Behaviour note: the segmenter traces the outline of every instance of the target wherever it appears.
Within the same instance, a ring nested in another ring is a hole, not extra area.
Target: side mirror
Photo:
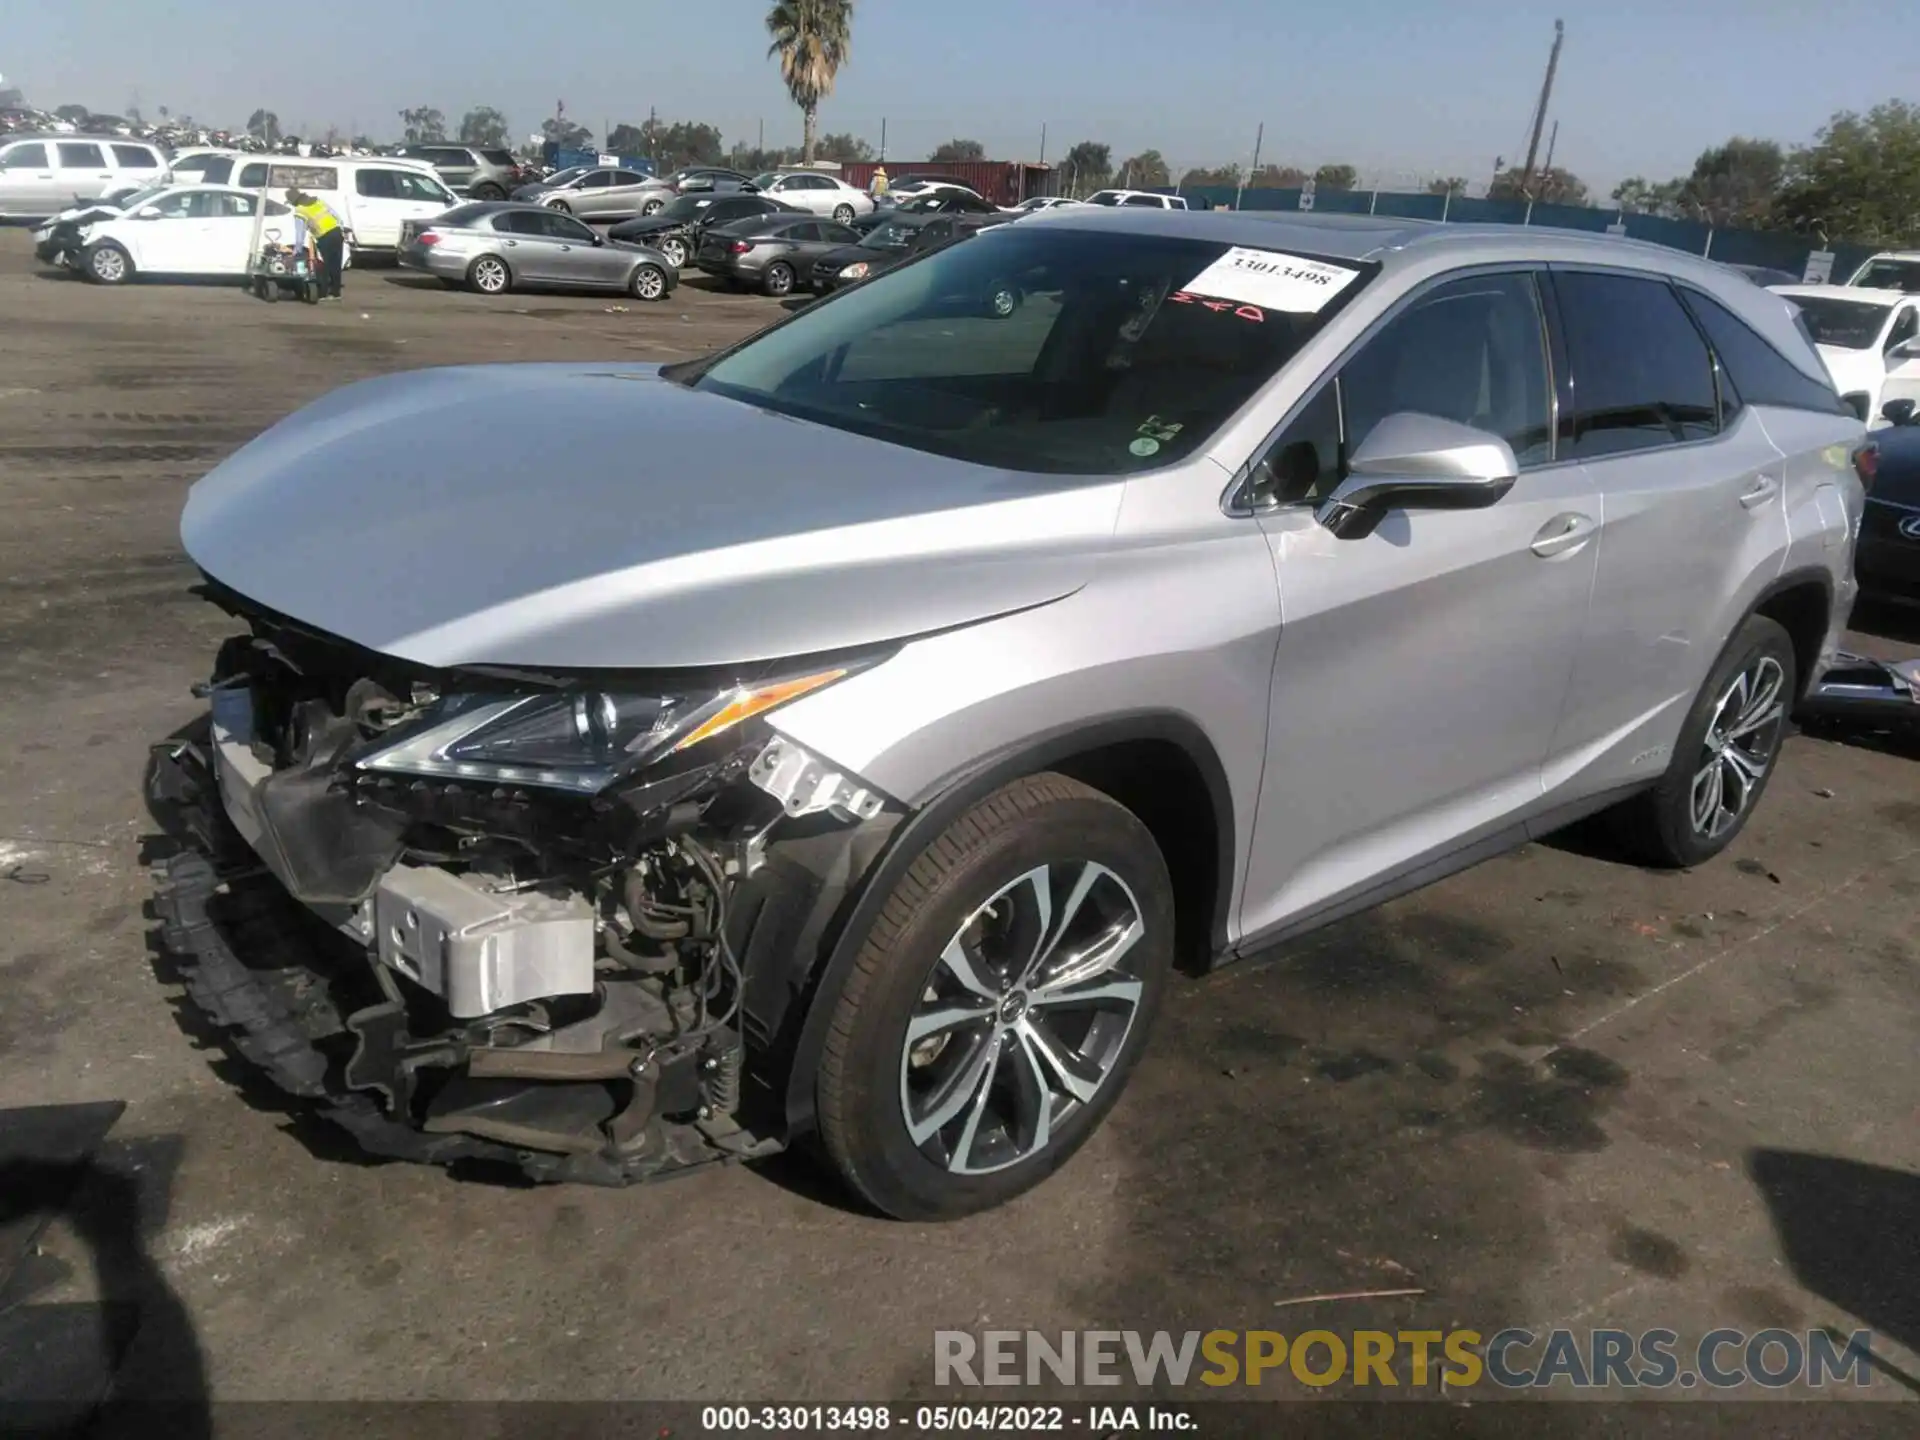
[[[161,218],[161,212],[158,206],[144,206],[136,212],[136,218],[144,220],[151,220]]]
[[[1882,408],[1882,416],[1895,426],[1908,426],[1916,423],[1915,414],[1917,408],[1916,401],[1910,398],[1900,398],[1887,401]]]
[[[1379,421],[1349,461],[1349,475],[1316,510],[1316,520],[1340,539],[1359,539],[1371,534],[1388,511],[1399,509],[1481,509],[1495,504],[1514,484],[1519,466],[1505,439],[1456,422],[1414,412],[1399,412]]]
[[[1890,363],[1902,363],[1920,358],[1920,336],[1907,340],[1889,349],[1886,353]]]

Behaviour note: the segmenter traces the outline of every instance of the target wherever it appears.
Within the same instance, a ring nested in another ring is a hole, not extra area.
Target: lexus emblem
[[[1920,541],[1920,514],[1914,514],[1903,519],[1899,525],[1899,533],[1907,539]]]

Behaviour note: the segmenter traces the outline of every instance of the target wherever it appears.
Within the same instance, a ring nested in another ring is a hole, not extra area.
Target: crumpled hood
[[[1121,481],[996,471],[779,415],[659,379],[656,366],[508,364],[426,370],[352,384],[291,415],[236,453],[192,487],[181,523],[184,548],[204,573],[252,601],[322,631],[428,667],[494,664],[555,668],[642,668],[721,665],[865,645],[970,622],[1065,596],[1084,584],[1114,531]]]

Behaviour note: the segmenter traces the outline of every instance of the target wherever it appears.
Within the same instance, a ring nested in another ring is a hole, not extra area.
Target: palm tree
[[[783,81],[803,116],[803,162],[811,163],[814,157],[819,102],[832,91],[838,70],[848,60],[853,0],[776,0],[765,20],[773,41],[767,53],[779,59]]]

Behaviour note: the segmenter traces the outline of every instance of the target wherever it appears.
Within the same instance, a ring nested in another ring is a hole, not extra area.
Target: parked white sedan
[[[160,190],[126,212],[100,219],[81,230],[73,254],[75,266],[90,279],[103,284],[121,284],[141,274],[176,276],[244,276],[254,242],[258,195],[229,186],[185,185]],[[292,240],[293,218],[288,206],[269,198],[265,217],[267,230],[284,229],[284,240]]]
[[[856,217],[874,212],[875,202],[867,193],[830,175],[812,171],[770,172],[757,177],[751,182],[757,191],[793,208],[808,211],[843,224],[849,223]]]

